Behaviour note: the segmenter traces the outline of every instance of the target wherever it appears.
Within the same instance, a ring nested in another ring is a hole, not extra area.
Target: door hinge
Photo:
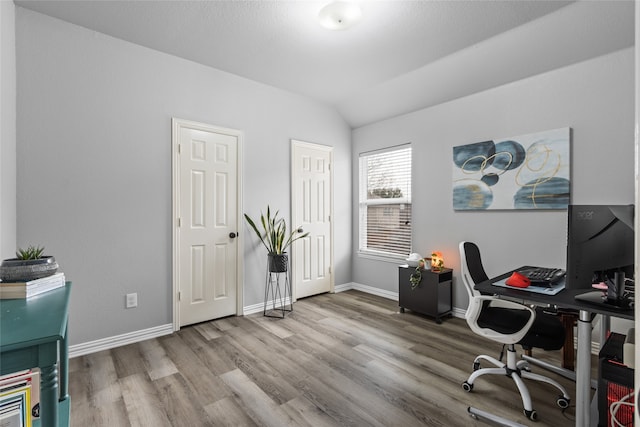
[[[183,145],[179,144],[177,146],[177,150],[178,154],[181,154],[181,146]]]
[[[181,291],[178,291],[178,301],[181,301]]]
[[[330,265],[328,268],[329,274],[333,273],[332,272],[332,268]]]
[[[177,227],[181,227],[181,218],[179,218],[181,217],[177,218]]]

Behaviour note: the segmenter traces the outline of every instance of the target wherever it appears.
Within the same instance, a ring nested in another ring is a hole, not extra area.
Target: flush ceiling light
[[[342,1],[335,1],[323,7],[320,11],[318,16],[321,24],[323,27],[331,30],[344,30],[353,26],[359,22],[362,16],[362,12],[359,6],[353,3]]]

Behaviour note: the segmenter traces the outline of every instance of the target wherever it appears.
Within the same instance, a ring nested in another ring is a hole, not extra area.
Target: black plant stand
[[[273,272],[269,271],[269,266],[267,267],[265,291],[264,308],[263,316],[270,317],[284,318],[286,314],[293,311],[292,290],[288,271],[280,272]],[[271,301],[271,308],[267,312],[267,307],[269,304],[269,298]],[[289,299],[288,304],[287,303],[287,298]],[[279,302],[279,306],[275,305]]]

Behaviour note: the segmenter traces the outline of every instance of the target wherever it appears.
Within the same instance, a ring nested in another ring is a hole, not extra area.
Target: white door
[[[238,166],[241,132],[175,119],[173,123],[174,153],[174,209],[175,213],[174,266],[174,285],[176,292],[174,319],[174,328],[240,313],[239,294],[240,289],[238,224],[239,176]]]
[[[293,246],[292,273],[293,294],[295,299],[333,291],[332,256],[332,175],[331,168],[333,149],[329,147],[292,140],[292,227],[298,227],[301,233],[310,232],[309,236],[295,242]]]

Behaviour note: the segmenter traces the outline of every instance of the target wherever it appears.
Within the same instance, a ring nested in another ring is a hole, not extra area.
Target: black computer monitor
[[[634,205],[570,205],[568,209],[567,267],[566,282],[566,289],[590,289],[593,283],[612,281],[616,272],[623,278],[633,278],[634,268],[635,233],[634,228]]]

